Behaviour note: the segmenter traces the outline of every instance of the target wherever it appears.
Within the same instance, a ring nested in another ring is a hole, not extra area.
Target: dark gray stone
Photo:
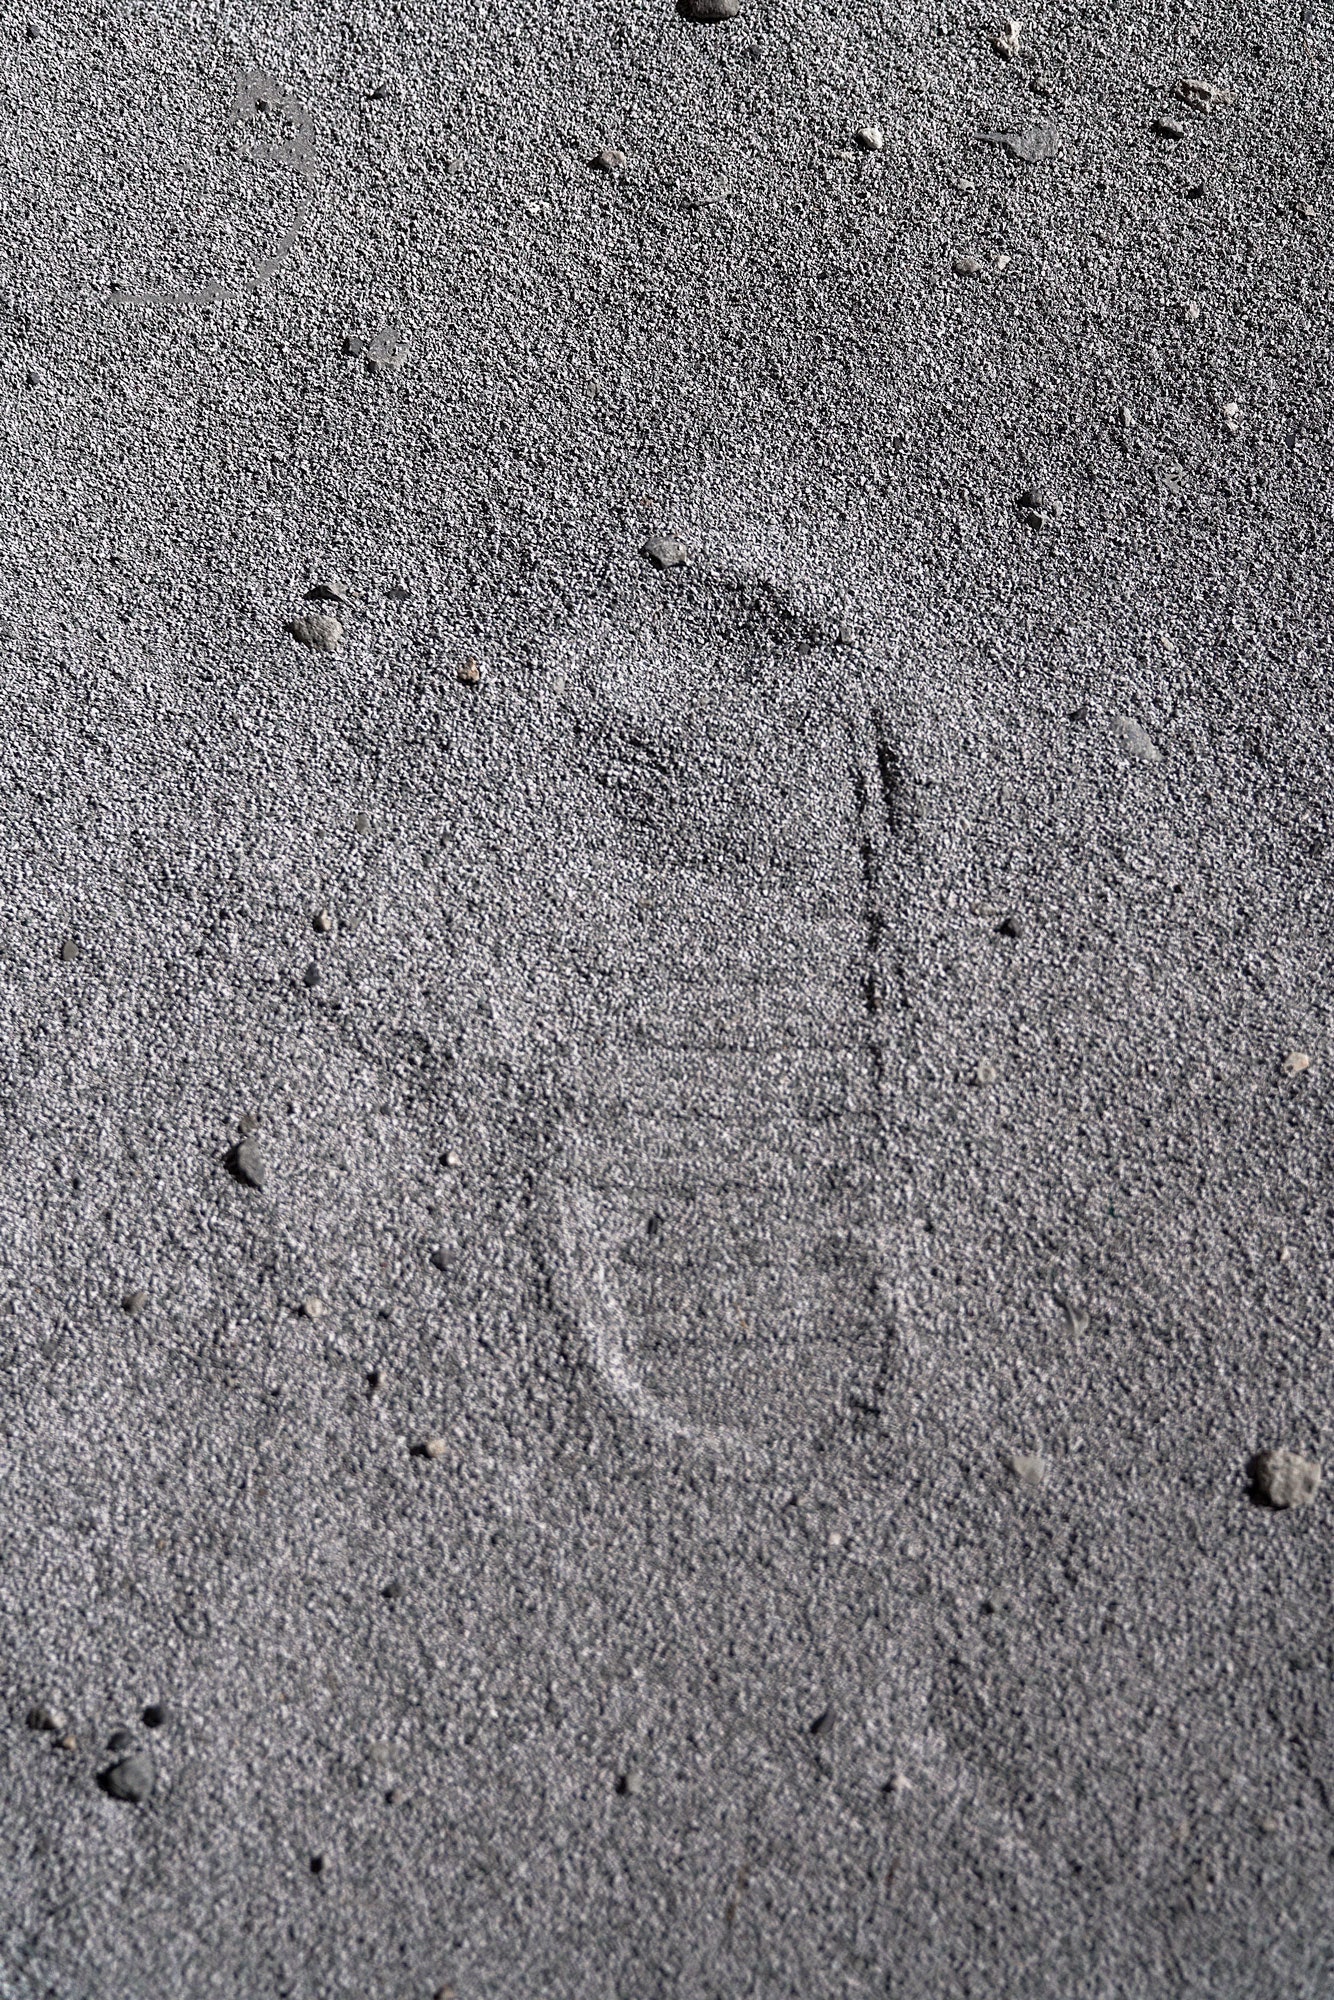
[[[677,13],[685,20],[693,24],[717,24],[736,18],[740,11],[740,0],[677,0]]]
[[[264,1189],[267,1177],[266,1165],[255,1139],[247,1137],[234,1147],[228,1157],[228,1164],[234,1176],[244,1184],[255,1189]]]
[[[151,1757],[141,1752],[123,1758],[102,1774],[99,1783],[106,1794],[116,1800],[132,1803],[142,1803],[151,1795],[155,1781],[155,1768]]]

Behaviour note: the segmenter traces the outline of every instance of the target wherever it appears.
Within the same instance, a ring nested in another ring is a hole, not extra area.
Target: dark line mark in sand
[[[873,1019],[888,1010],[889,986],[884,962],[890,933],[886,913],[885,848],[901,839],[909,824],[906,777],[899,754],[889,738],[882,712],[873,709],[869,717],[870,749],[869,772],[864,744],[858,747],[855,737],[852,779],[860,831],[858,848],[863,894],[863,919],[867,963],[863,986],[865,1012]],[[872,1035],[871,1058],[877,1089],[883,1088],[885,1080],[884,1054],[880,1038]],[[908,1010],[908,997],[903,964],[895,960],[892,969],[900,1013]]]

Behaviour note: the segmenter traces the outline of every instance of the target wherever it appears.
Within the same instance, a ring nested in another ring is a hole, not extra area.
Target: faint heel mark
[[[707,1428],[671,1413],[640,1383],[629,1356],[629,1338],[624,1314],[615,1296],[596,1246],[596,1229],[585,1198],[568,1184],[555,1192],[556,1226],[560,1270],[570,1288],[567,1302],[583,1334],[593,1371],[617,1402],[660,1435],[684,1440],[724,1455],[746,1451],[750,1442],[734,1430]]]
[[[302,186],[313,187],[317,167],[313,118],[298,94],[277,83],[264,69],[253,69],[241,77],[234,91],[226,120],[229,130],[245,129],[248,121],[258,118],[272,119],[274,129],[261,136],[252,156],[258,161],[292,172]],[[250,280],[230,283],[217,280],[193,289],[134,287],[113,283],[112,296],[117,304],[182,309],[250,296],[277,275],[288,261],[309,219],[309,199],[300,195],[292,221],[266,254],[255,260]]]

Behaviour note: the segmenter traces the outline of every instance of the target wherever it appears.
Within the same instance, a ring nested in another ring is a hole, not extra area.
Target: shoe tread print
[[[781,655],[748,679],[682,670],[673,701],[612,707],[572,729],[564,769],[581,802],[579,890],[585,941],[564,966],[567,1121],[551,1172],[551,1205],[562,1300],[601,1388],[653,1432],[721,1453],[748,1452],[836,1427],[851,1405],[875,1405],[883,1387],[892,1316],[879,1279],[883,899],[905,820],[895,758],[881,725],[835,684],[813,696],[785,684]]]

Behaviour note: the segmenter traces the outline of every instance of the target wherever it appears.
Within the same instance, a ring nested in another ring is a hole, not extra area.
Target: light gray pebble
[[[665,570],[680,566],[686,558],[681,544],[674,538],[666,535],[654,534],[642,545],[641,553],[656,569]]]
[[[267,1176],[266,1164],[254,1138],[246,1137],[232,1149],[229,1160],[233,1173],[246,1185],[258,1190],[265,1187]]]
[[[1112,722],[1112,731],[1119,747],[1126,756],[1137,760],[1156,764],[1162,761],[1161,752],[1142,726],[1132,718],[1124,715],[1117,715]]]
[[[1252,1481],[1257,1494],[1270,1508],[1281,1509],[1309,1504],[1314,1498],[1321,1482],[1321,1468],[1318,1462],[1282,1448],[1260,1452],[1252,1463]]]
[[[338,619],[329,615],[316,613],[288,621],[286,630],[294,640],[310,649],[331,653],[337,650],[343,636],[343,627]]]
[[[29,1710],[26,1719],[29,1730],[58,1734],[63,1733],[67,1726],[67,1719],[61,1711],[45,1704],[37,1704]]]

